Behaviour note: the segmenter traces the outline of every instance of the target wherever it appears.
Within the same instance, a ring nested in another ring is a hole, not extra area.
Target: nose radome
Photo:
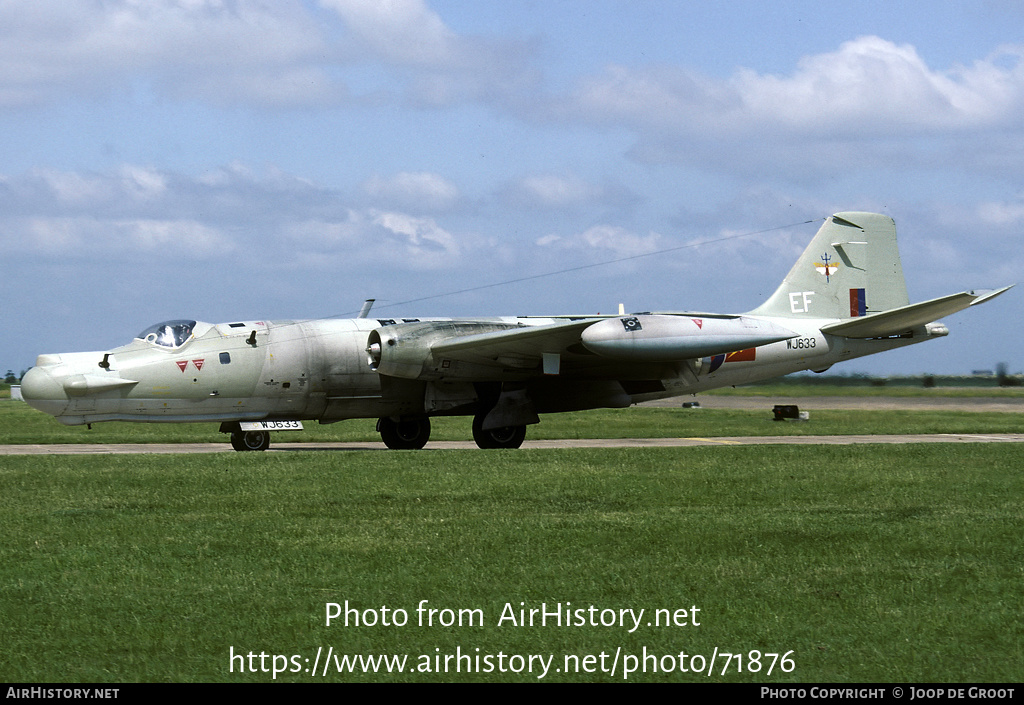
[[[21,382],[21,389],[23,398],[30,406],[53,416],[58,416],[67,408],[68,398],[63,387],[50,373],[46,368],[36,366],[27,371]]]

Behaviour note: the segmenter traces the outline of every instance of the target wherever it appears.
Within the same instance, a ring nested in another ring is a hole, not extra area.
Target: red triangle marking
[[[186,369],[188,364],[187,360],[183,361],[176,361],[176,365],[178,366],[182,373],[184,373]]]

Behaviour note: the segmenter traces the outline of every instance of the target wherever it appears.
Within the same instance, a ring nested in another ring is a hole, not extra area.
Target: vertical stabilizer
[[[750,314],[767,316],[850,319],[903,306],[909,302],[896,240],[895,224],[891,218],[880,214],[856,212],[842,212],[828,218],[773,295]]]

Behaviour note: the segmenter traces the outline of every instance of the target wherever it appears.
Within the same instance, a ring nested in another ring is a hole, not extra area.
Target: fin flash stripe
[[[865,316],[867,311],[866,302],[866,291],[863,287],[858,289],[850,289],[850,317],[860,317]]]

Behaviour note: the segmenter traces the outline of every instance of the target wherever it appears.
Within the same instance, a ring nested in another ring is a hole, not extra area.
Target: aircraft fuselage
[[[196,335],[179,347],[169,348],[140,339],[108,351],[41,355],[23,381],[23,393],[30,404],[70,426],[109,421],[182,422],[264,420],[315,420],[327,423],[345,419],[475,413],[483,380],[465,373],[426,379],[383,378],[374,368],[367,349],[371,333],[394,322],[390,319],[326,319],[298,321],[196,324]],[[535,367],[505,370],[508,381],[524,378],[538,413],[601,407],[620,407],[643,401],[700,392],[724,386],[747,383],[808,369],[822,370],[835,363],[945,334],[942,330],[921,328],[914,337],[864,341],[826,335],[819,330],[824,321],[784,321],[796,335],[781,342],[691,360],[637,360],[610,380],[602,360],[587,351],[579,357],[591,364],[568,374],[530,375]],[[503,328],[552,325],[556,319],[475,319],[470,323]],[[424,323],[459,322],[454,319],[421,319]]]

